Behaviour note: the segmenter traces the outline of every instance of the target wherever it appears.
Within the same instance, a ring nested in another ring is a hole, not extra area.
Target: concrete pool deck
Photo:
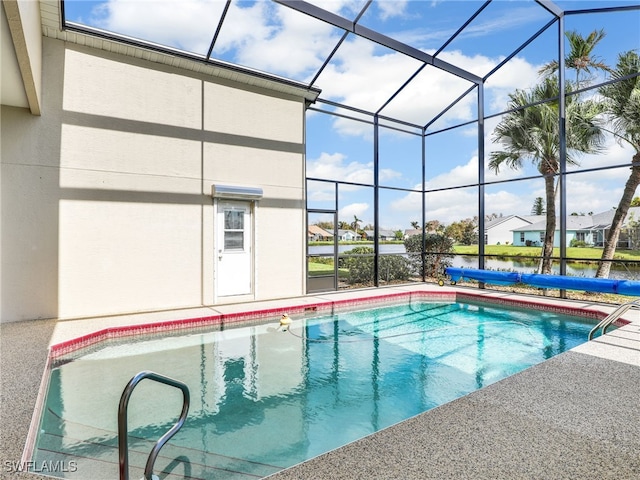
[[[640,323],[635,312],[630,324],[549,360],[466,396],[270,477],[276,479],[366,479],[370,478],[437,479],[640,479]],[[183,318],[260,309],[272,310],[297,305],[414,291],[468,293],[495,298],[513,299],[515,294],[457,287],[425,285],[408,285],[400,287],[309,296],[294,299],[145,314],[62,321],[47,320],[2,324],[0,344],[1,405],[0,412],[0,478],[47,479],[44,475],[18,472],[50,347],[107,327],[167,321]],[[569,308],[608,313],[615,307],[590,302],[541,297],[521,296],[526,302],[565,305]]]

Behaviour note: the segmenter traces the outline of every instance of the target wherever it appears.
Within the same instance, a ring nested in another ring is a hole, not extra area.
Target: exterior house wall
[[[530,241],[532,246],[542,246],[541,235],[545,231],[534,230],[536,231],[524,231],[524,241],[521,240],[521,233],[523,232],[517,231],[513,232],[513,245],[518,246],[526,246],[527,241]],[[556,231],[554,237],[554,246],[559,246],[559,233],[560,232]]]
[[[533,242],[539,242],[540,237],[539,235],[539,231],[527,231],[523,232],[519,231],[512,232],[513,236],[513,240],[512,244],[515,246],[525,246],[527,241]],[[522,233],[524,233],[524,238],[522,238]]]
[[[241,300],[264,299],[304,294],[304,99],[252,87],[242,86],[132,58],[45,38],[43,42],[43,116],[32,116],[27,109],[2,106],[2,174],[2,322],[40,318],[70,318],[205,305]],[[263,197],[253,206],[254,270],[253,294],[240,298],[217,298],[215,291],[215,200],[211,196],[211,184],[228,184],[263,188]],[[285,229],[294,241],[282,242],[279,234]]]
[[[517,231],[513,232],[513,245],[518,246],[525,246],[527,240],[530,240],[532,245],[537,246],[542,246],[543,242],[540,239],[541,233],[544,233],[544,231],[537,230],[535,231],[525,231],[525,237],[524,241],[520,241],[521,232]],[[576,231],[572,230],[566,232],[566,243],[568,247],[571,241],[576,237]],[[560,234],[559,230],[556,230],[554,236],[554,247],[560,247]]]
[[[572,230],[571,231],[567,231],[566,236],[566,243],[568,247],[573,240],[578,240],[578,233],[584,233],[584,242],[589,245],[594,245],[594,237],[593,232],[581,230],[580,231]]]
[[[528,223],[517,217],[513,217],[502,222],[486,230],[487,238],[487,244],[492,245],[512,243],[513,241],[513,229],[521,227]]]

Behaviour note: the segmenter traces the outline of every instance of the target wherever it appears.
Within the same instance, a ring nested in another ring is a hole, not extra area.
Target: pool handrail
[[[588,341],[592,340],[595,333],[598,329],[602,329],[601,334],[602,335],[606,334],[607,329],[627,311],[634,306],[640,306],[640,299],[636,299],[631,301],[624,303],[618,306],[613,312],[608,315],[595,326],[590,330],[588,337]]]
[[[118,437],[119,459],[119,480],[129,480],[128,447],[127,409],[129,400],[132,393],[137,384],[145,378],[178,388],[183,392],[183,406],[178,420],[174,426],[163,435],[155,444],[147,460],[144,473],[144,480],[152,480],[159,477],[153,476],[153,466],[160,450],[171,437],[181,428],[185,421],[188,413],[190,401],[190,394],[187,385],[179,381],[152,371],[141,371],[130,380],[123,391],[120,401],[118,411]]]

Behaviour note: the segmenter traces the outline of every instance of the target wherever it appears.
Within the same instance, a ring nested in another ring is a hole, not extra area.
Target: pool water
[[[64,478],[114,479],[118,477],[117,408],[125,384],[141,370],[151,370],[185,382],[191,391],[191,409],[183,427],[160,452],[155,471],[161,478],[258,479],[346,444],[490,384],[585,342],[592,325],[580,318],[532,310],[508,310],[484,304],[454,304],[422,302],[296,320],[285,330],[277,323],[108,346],[52,368],[34,456],[34,465],[74,465],[49,474]],[[129,406],[130,478],[140,478],[153,443],[175,423],[183,403],[180,390],[145,380],[134,391]]]

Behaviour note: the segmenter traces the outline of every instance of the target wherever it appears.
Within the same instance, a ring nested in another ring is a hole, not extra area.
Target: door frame
[[[256,201],[245,199],[236,199],[216,198],[214,202],[214,220],[213,225],[214,229],[213,244],[214,250],[213,267],[214,279],[213,283],[214,303],[228,299],[235,301],[239,299],[253,299],[256,293],[255,276],[255,225]],[[248,224],[244,225],[245,233],[248,228],[248,235],[244,240],[248,253],[249,261],[248,278],[250,286],[248,292],[225,295],[220,295],[219,283],[222,282],[220,265],[223,247],[221,244],[223,240],[221,228],[224,230],[224,225],[219,221],[221,210],[227,205],[232,206],[241,207],[248,212],[249,219]]]
[[[334,267],[332,274],[328,274],[315,276],[311,276],[308,267],[311,256],[309,252],[309,239],[307,235],[306,248],[306,259],[305,263],[306,279],[306,293],[309,294],[331,291],[338,291],[339,287],[339,273],[338,269],[339,261],[338,238],[337,236],[338,214],[337,210],[321,209],[307,209],[306,216],[307,232],[309,227],[309,219],[310,215],[318,214],[323,215],[330,215],[333,219],[333,251],[330,255],[322,255],[327,258],[332,258]]]

